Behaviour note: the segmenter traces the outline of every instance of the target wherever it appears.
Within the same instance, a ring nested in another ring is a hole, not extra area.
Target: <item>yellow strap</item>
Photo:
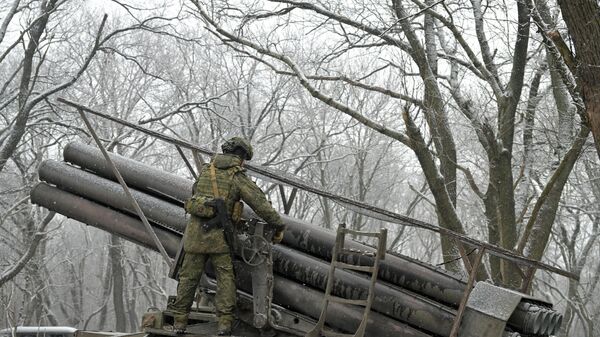
[[[213,197],[217,198],[221,197],[219,195],[216,178],[216,173],[214,163],[211,163],[210,168],[211,181],[212,185]]]

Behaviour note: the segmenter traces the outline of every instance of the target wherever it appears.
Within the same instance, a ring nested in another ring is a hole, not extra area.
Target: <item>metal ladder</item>
[[[387,229],[381,229],[380,232],[367,232],[349,229],[344,224],[340,224],[337,230],[336,241],[333,249],[331,265],[328,276],[322,310],[318,321],[314,328],[305,335],[305,337],[363,337],[365,333],[368,318],[374,297],[374,289],[378,274],[380,260],[385,258],[387,235]],[[335,269],[343,269],[371,273],[371,279],[369,287],[367,299],[362,299],[356,300],[339,297],[331,294],[334,282]],[[341,333],[329,330],[324,328],[327,309],[330,302],[360,306],[364,306],[364,311],[363,316],[358,328],[354,334]],[[344,247],[346,234],[370,237],[374,237],[378,239],[376,251],[364,251],[346,248]],[[340,254],[354,254],[372,257],[374,261],[372,266],[366,266],[341,262],[338,258]]]

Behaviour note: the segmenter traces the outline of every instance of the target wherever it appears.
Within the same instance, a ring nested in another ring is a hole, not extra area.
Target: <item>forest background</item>
[[[579,274],[580,282],[538,271],[531,292],[552,302],[566,316],[560,336],[600,336],[600,248],[600,162],[594,141],[600,133],[600,61],[600,7],[596,0],[557,1],[551,0],[484,1],[478,0],[334,0],[306,2],[291,0],[226,1],[4,0],[0,4],[0,314],[0,327],[19,325],[67,325],[85,329],[135,331],[142,313],[148,306],[162,306],[175,286],[158,254],[30,204],[28,194],[37,181],[37,168],[44,159],[60,160],[62,148],[71,141],[91,142],[76,113],[55,101],[58,96],[214,150],[228,137],[240,135],[250,139],[257,151],[252,163],[281,170],[326,190],[466,234]],[[389,249],[464,274],[455,243],[430,232],[371,219],[318,196],[258,180],[279,211],[332,229],[343,222],[360,229],[390,228]],[[101,119],[93,119],[99,134],[112,151],[190,178],[177,152],[156,140]],[[489,257],[478,276],[508,287],[519,287],[522,278],[514,265]]]

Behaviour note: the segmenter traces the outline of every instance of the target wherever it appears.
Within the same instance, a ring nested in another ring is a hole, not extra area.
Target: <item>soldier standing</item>
[[[191,214],[183,237],[184,257],[178,275],[177,299],[167,308],[174,313],[174,330],[178,333],[185,332],[189,312],[207,260],[211,259],[216,274],[217,288],[215,302],[218,325],[218,335],[223,336],[230,335],[233,319],[233,311],[236,299],[236,287],[230,247],[227,243],[223,224],[207,229],[206,224],[210,218],[202,217],[202,212],[191,211],[195,197],[223,198],[227,209],[227,215],[235,224],[241,214],[241,200],[251,207],[261,218],[276,229],[272,242],[279,243],[282,239],[285,228],[279,215],[272,207],[259,187],[247,177],[242,166],[244,160],[250,160],[253,155],[252,145],[246,140],[239,137],[234,137],[222,144],[222,154],[217,154],[210,163],[203,166],[193,187],[193,197],[186,202],[186,210]]]

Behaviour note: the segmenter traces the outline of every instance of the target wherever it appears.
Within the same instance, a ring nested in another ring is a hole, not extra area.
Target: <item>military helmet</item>
[[[251,160],[253,156],[253,149],[249,141],[243,138],[239,137],[233,137],[222,144],[221,148],[224,153],[234,153],[236,149],[241,149],[245,153],[243,159],[247,160]]]

